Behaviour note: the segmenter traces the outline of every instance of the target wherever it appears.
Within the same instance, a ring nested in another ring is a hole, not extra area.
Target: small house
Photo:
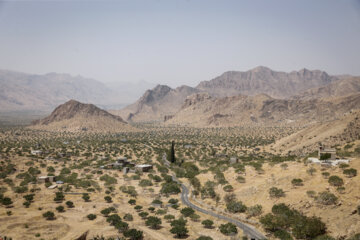
[[[237,157],[231,157],[229,161],[231,163],[229,164],[234,164],[239,162],[239,161]]]
[[[325,148],[325,146],[321,146],[319,147],[318,156],[319,160],[335,160],[336,158],[336,149],[332,148]]]
[[[42,151],[40,150],[31,150],[31,154],[34,155],[36,155],[37,156],[42,154]]]
[[[135,168],[136,171],[143,172],[147,172],[153,169],[153,166],[149,164],[139,164],[141,165],[136,165]]]
[[[37,178],[39,179],[38,180],[40,183],[53,182],[55,181],[55,176],[41,176]]]

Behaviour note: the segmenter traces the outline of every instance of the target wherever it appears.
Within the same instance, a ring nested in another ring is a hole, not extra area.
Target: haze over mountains
[[[75,99],[82,102],[93,103],[108,108],[120,108],[134,101],[149,87],[154,85],[144,81],[135,88],[135,83],[127,83],[117,84],[111,83],[107,85],[94,79],[85,78],[80,76],[72,76],[68,74],[49,73],[44,75],[29,74],[5,70],[0,70],[0,112],[27,111],[43,111],[48,112],[57,106],[71,99]]]

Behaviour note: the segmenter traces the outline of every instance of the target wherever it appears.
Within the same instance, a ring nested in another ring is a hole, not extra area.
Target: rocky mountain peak
[[[70,119],[74,118],[78,116],[87,117],[106,117],[125,123],[121,117],[113,115],[104,110],[101,109],[92,104],[86,104],[79,102],[75,100],[70,100],[65,103],[60,105],[47,117],[41,120],[35,121],[34,124],[42,124],[46,125],[51,123]]]

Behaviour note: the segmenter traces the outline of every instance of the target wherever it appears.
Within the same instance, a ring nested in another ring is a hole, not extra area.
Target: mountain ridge
[[[75,100],[70,100],[56,107],[50,115],[42,119],[34,121],[30,127],[30,128],[34,129],[50,131],[60,131],[77,132],[81,131],[102,132],[112,132],[133,131],[136,129],[126,123],[121,117],[113,115],[106,111],[95,106],[96,105],[82,103]]]

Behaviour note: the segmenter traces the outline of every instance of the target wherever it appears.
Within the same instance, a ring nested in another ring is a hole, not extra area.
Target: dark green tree
[[[145,223],[148,226],[153,229],[158,229],[160,226],[162,222],[160,218],[153,216],[149,216],[151,217],[148,217]]]
[[[171,163],[175,163],[176,162],[175,153],[174,145],[175,145],[174,141],[173,140],[171,144],[170,155],[170,161]]]

